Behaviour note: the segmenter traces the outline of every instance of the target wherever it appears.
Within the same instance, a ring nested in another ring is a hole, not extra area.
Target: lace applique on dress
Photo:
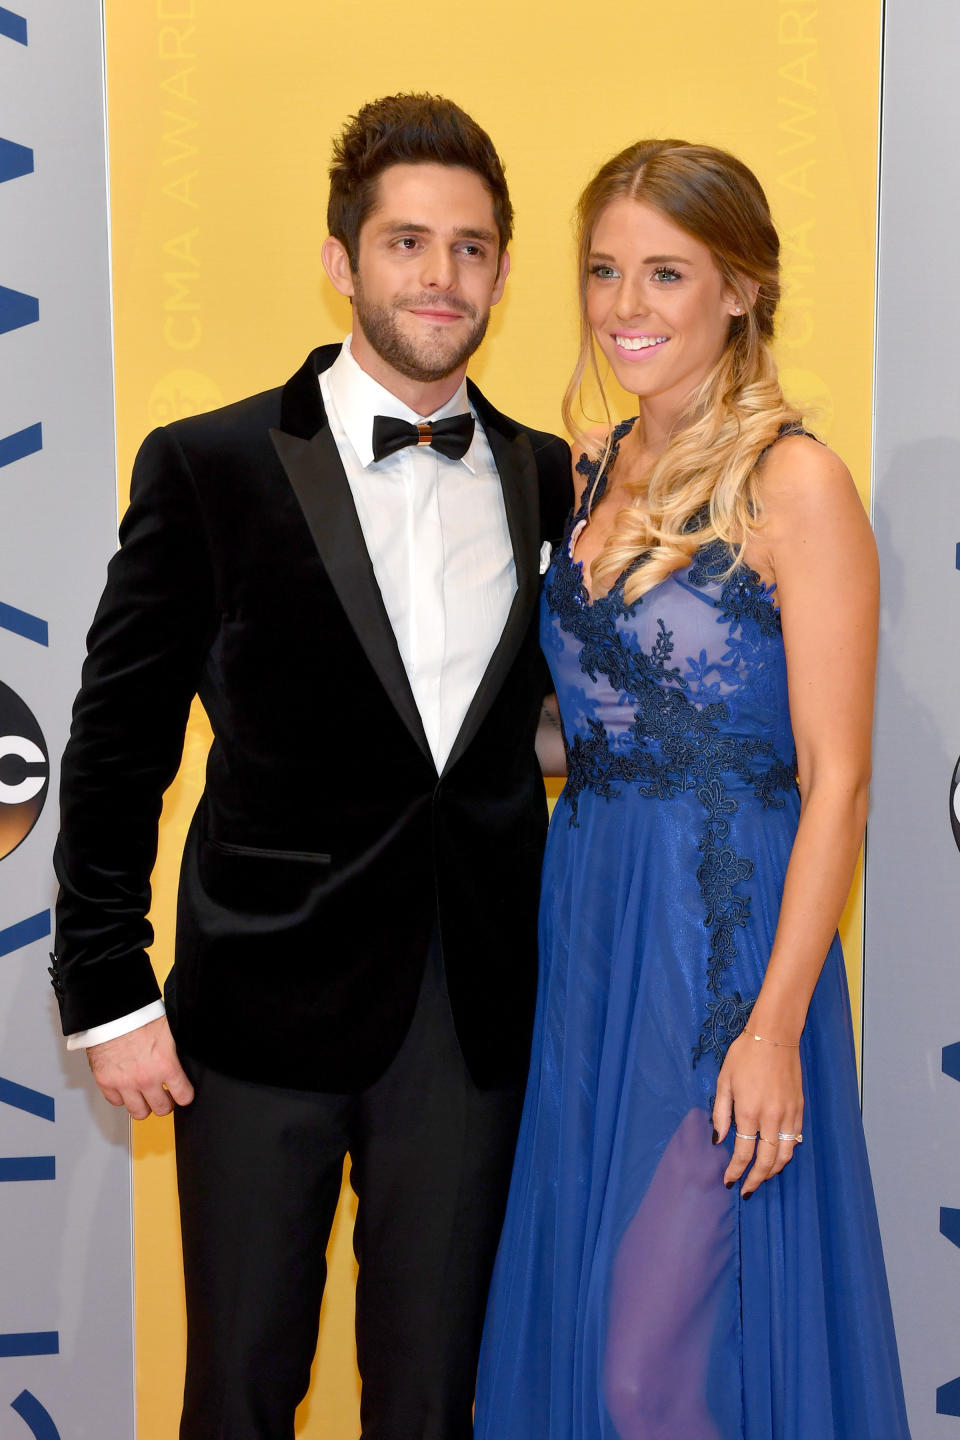
[[[740,563],[731,573],[729,551],[717,540],[698,551],[692,562],[628,605],[624,598],[625,571],[606,594],[591,601],[572,547],[592,505],[601,498],[619,443],[633,422],[617,426],[606,468],[582,455],[577,468],[588,479],[581,502],[568,527],[567,541],[549,574],[543,601],[554,632],[544,637],[549,660],[562,664],[565,676],[574,657],[583,682],[577,691],[578,721],[565,729],[569,776],[563,793],[570,826],[577,827],[581,798],[587,790],[612,803],[632,789],[644,798],[664,801],[692,791],[702,810],[697,877],[710,944],[706,968],[706,1013],[693,1055],[694,1064],[709,1053],[720,1064],[730,1042],[742,1029],[755,997],[726,986],[726,977],[738,954],[737,936],[750,923],[753,861],[731,844],[731,822],[745,794],[765,808],[783,806],[785,794],[795,788],[795,754],[780,754],[765,727],[744,726],[745,713],[775,711],[782,686],[783,657],[780,619],[772,591],[752,569]],[[695,654],[677,655],[676,631],[702,633],[704,603],[716,614]],[[564,678],[555,674],[562,711]]]

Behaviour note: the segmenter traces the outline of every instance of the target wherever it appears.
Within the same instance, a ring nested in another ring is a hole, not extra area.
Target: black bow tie
[[[474,418],[468,413],[416,426],[401,419],[376,415],[373,424],[373,460],[378,461],[407,446],[428,445],[451,460],[462,459],[472,442],[475,426]]]

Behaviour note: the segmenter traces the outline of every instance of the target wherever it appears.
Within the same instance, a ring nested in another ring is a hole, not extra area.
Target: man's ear
[[[322,262],[328,276],[335,289],[342,295],[352,297],[355,289],[353,272],[347,251],[342,242],[334,237],[328,236],[323,243],[321,251]]]
[[[491,305],[496,304],[502,298],[511,263],[509,252],[505,250],[500,258],[497,276],[491,297]]]

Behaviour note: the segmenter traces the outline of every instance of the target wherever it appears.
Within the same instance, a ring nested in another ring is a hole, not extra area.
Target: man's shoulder
[[[542,431],[513,418],[496,408],[473,383],[469,381],[468,392],[472,403],[486,430],[492,425],[510,438],[524,436],[536,456],[561,461],[564,465],[569,466],[569,449],[565,440],[553,433]]]
[[[527,437],[535,454],[547,451],[552,459],[557,459],[565,466],[569,466],[569,448],[567,442],[561,437],[551,432],[544,432],[518,422],[518,427]]]
[[[529,444],[539,471],[542,482],[546,480],[555,485],[559,482],[565,488],[570,478],[570,450],[566,440],[551,432],[542,431],[517,421],[509,421],[515,428],[516,433],[523,435]]]
[[[208,411],[176,419],[164,427],[168,436],[187,453],[208,454],[226,453],[258,443],[268,445],[270,428],[287,429],[308,438],[322,421],[322,404],[317,376],[332,363],[340,349],[340,344],[317,348],[311,352],[296,372],[281,384]]]
[[[279,425],[282,405],[283,386],[279,386],[201,413],[182,417],[168,423],[164,428],[171,439],[185,450],[218,450],[242,443],[255,433],[263,434],[269,427]]]
[[[541,537],[553,542],[561,533],[573,499],[569,445],[557,434],[540,430],[512,419],[494,408],[476,388],[470,385],[470,398],[488,436],[492,427],[516,444],[519,439],[529,445],[536,469],[539,498]]]

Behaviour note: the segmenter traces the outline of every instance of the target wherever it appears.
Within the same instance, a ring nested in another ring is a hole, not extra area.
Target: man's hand
[[[195,1098],[193,1088],[179,1061],[167,1018],[162,1016],[124,1035],[89,1047],[87,1051],[89,1064],[99,1088],[108,1102],[115,1106],[125,1106],[134,1119],[144,1119],[150,1114],[165,1115],[171,1112],[174,1103],[185,1106]]]

